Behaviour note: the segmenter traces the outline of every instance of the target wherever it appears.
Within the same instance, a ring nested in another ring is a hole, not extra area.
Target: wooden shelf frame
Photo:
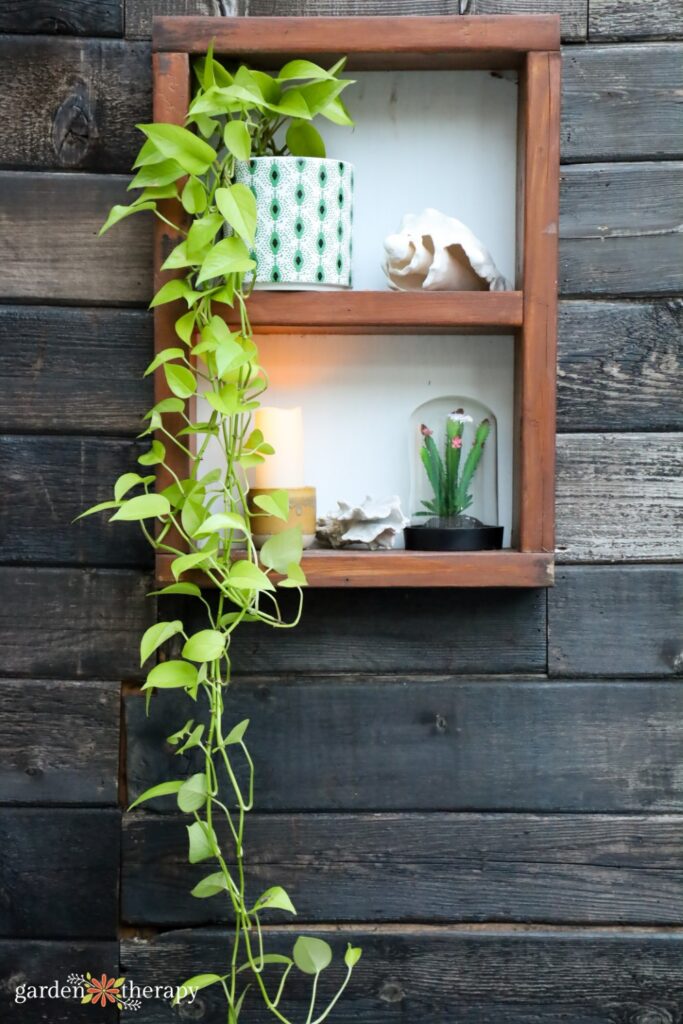
[[[513,549],[499,552],[448,553],[306,551],[303,563],[311,586],[543,587],[553,583],[557,297],[557,248],[559,209],[560,33],[558,15],[484,17],[238,18],[187,17],[155,18],[153,32],[154,119],[183,124],[190,101],[190,55],[204,54],[213,40],[216,55],[272,69],[295,55],[326,63],[347,55],[350,70],[516,69],[519,75],[517,222],[517,292],[463,292],[418,294],[386,292],[253,292],[249,312],[255,331],[262,333],[509,334],[515,337]],[[175,274],[158,269],[180,237],[167,223],[155,222],[155,290]],[[184,309],[173,302],[154,309],[156,353],[174,342],[174,323]],[[182,226],[187,220],[177,200],[163,203],[169,220]],[[157,557],[157,577],[161,583],[170,580],[170,556]],[[155,372],[155,401],[170,395],[162,371]],[[173,451],[175,473],[187,476],[187,460],[178,449]],[[173,433],[184,425],[179,417],[166,416],[166,427]],[[161,467],[156,483],[161,490],[171,482],[171,476]]]

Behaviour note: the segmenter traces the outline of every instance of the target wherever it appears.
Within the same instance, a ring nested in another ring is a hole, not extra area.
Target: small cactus
[[[462,514],[472,503],[473,499],[468,490],[481,459],[485,442],[490,432],[490,422],[486,417],[477,427],[472,445],[462,467],[461,462],[464,426],[473,419],[460,408],[447,416],[443,459],[433,438],[433,430],[423,423],[420,428],[423,439],[420,456],[434,494],[433,500],[421,502],[426,511],[418,511],[417,515],[450,518]]]

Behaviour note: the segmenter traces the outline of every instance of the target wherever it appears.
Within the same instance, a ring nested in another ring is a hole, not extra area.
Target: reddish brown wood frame
[[[257,332],[400,333],[515,333],[515,449],[513,551],[464,553],[311,551],[304,554],[304,568],[312,586],[361,586],[522,587],[547,586],[553,583],[556,335],[557,305],[557,234],[559,207],[560,28],[557,15],[542,16],[354,18],[229,18],[189,17],[155,18],[153,36],[154,120],[183,124],[188,109],[190,88],[189,54],[204,54],[213,40],[215,54],[270,69],[295,56],[326,62],[347,54],[349,69],[515,69],[519,72],[518,137],[518,291],[503,293],[438,293],[414,295],[385,292],[302,293],[258,292],[250,298],[250,321]],[[155,352],[175,343],[174,324],[183,308],[169,303],[155,309]],[[155,289],[172,276],[158,269],[179,237],[166,223],[155,222]],[[169,555],[157,556],[157,577],[162,583],[172,580]],[[173,470],[182,477],[188,474],[187,460],[174,445]],[[165,213],[176,224],[185,222],[179,202],[167,201]],[[156,371],[155,400],[168,396],[164,374]],[[159,471],[158,488],[170,483],[167,472]],[[173,432],[182,425],[169,416],[165,424]]]

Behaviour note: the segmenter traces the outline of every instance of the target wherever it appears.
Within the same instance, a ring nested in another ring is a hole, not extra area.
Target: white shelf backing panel
[[[316,486],[319,515],[335,508],[337,499],[360,502],[368,495],[379,498],[398,493],[407,516],[416,511],[410,508],[410,469],[412,448],[411,415],[419,405],[436,398],[453,395],[471,396],[494,411],[497,422],[498,493],[500,524],[505,526],[504,544],[509,545],[512,510],[513,407],[514,339],[504,336],[379,336],[271,335],[258,338],[262,364],[267,368],[271,384],[262,404],[285,407],[302,406],[304,422],[306,485]],[[217,465],[219,449],[210,447],[205,458],[206,471]],[[200,403],[200,418],[208,411],[205,403]]]
[[[353,287],[357,289],[385,289],[387,283],[381,270],[384,237],[398,229],[403,214],[433,207],[466,223],[488,248],[498,267],[513,286],[515,277],[515,239],[517,115],[518,88],[516,74],[473,71],[393,72],[356,72],[356,83],[343,92],[344,99],[356,124],[352,130],[325,122],[321,125],[329,156],[351,162],[355,167],[353,246]]]

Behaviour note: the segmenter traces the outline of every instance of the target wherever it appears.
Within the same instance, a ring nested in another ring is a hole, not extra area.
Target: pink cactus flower
[[[462,446],[462,438],[458,436],[452,437],[451,444],[452,448],[456,449],[460,449]]]
[[[421,434],[425,437],[429,437],[433,435],[433,431],[426,426],[425,424],[421,424],[420,428]]]

